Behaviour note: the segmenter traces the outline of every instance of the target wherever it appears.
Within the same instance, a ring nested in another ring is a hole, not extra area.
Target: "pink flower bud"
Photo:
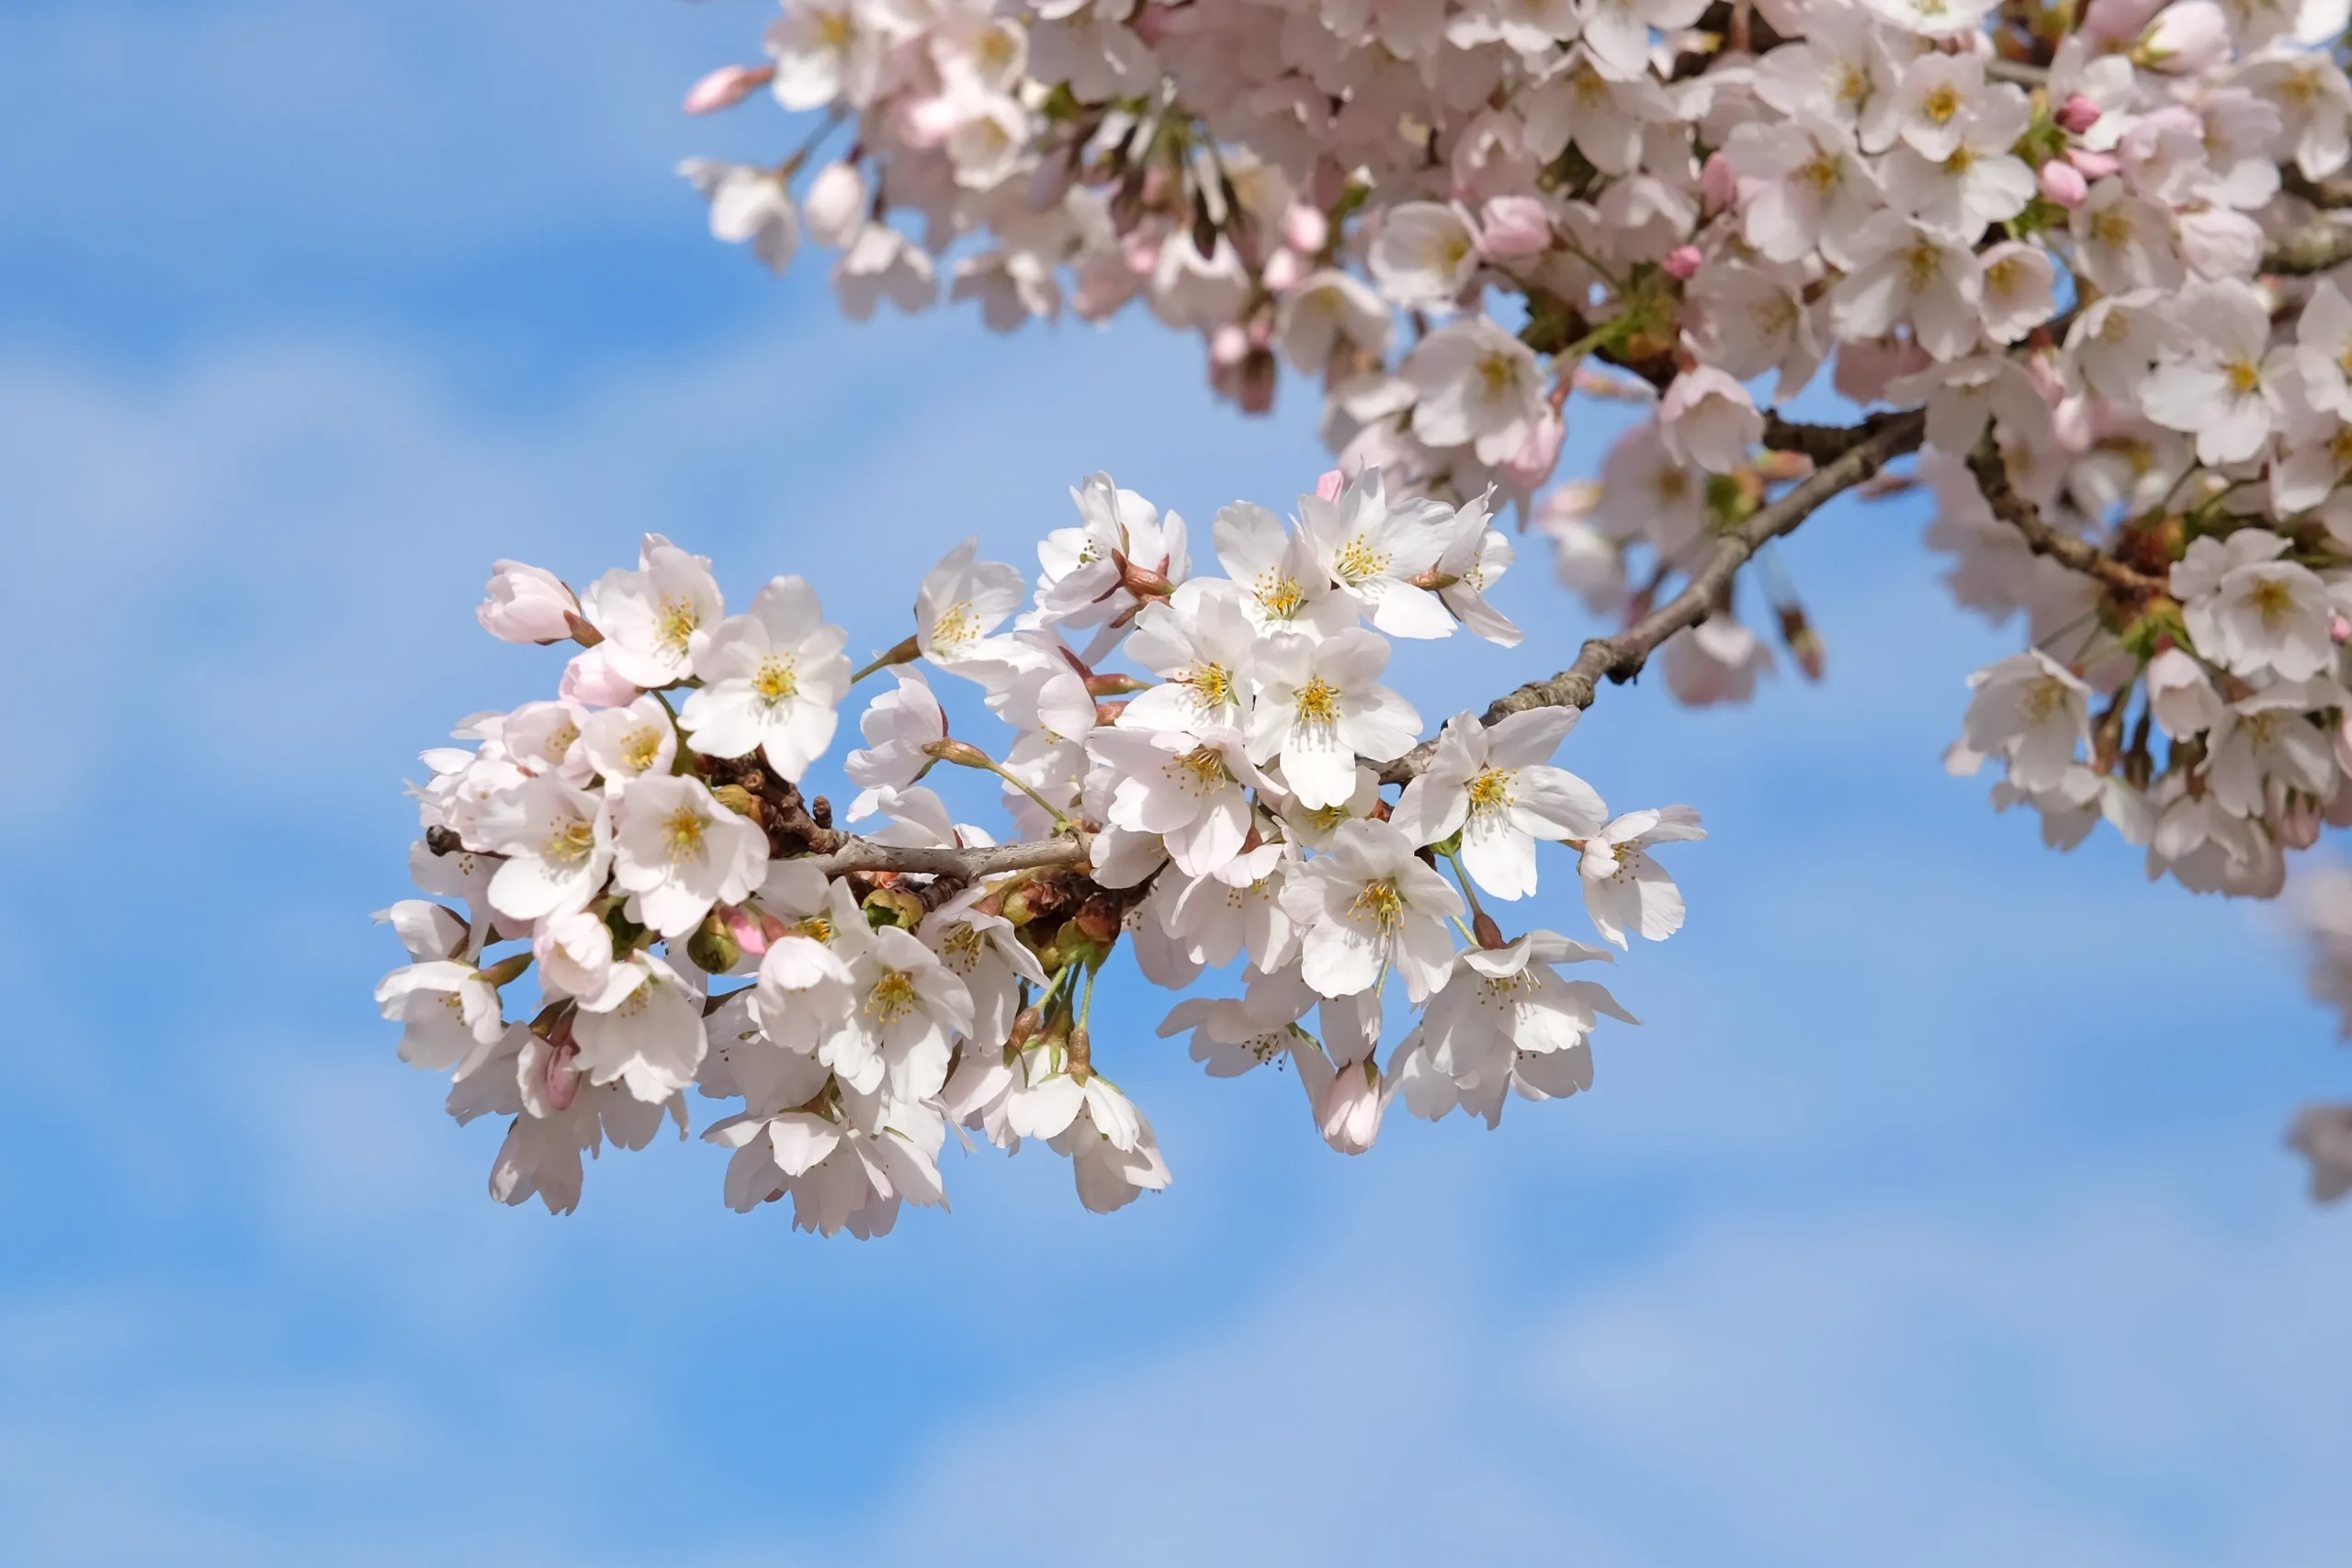
[[[848,246],[865,222],[866,209],[866,191],[864,179],[855,164],[836,161],[820,169],[808,185],[803,209],[805,222],[812,240],[831,249]]]
[[[2276,819],[2274,830],[2281,849],[2299,851],[2311,848],[2319,840],[2322,824],[2320,803],[2313,797],[2295,794],[2290,796]]]
[[[1210,355],[1213,364],[1221,369],[1230,369],[1239,365],[1249,353],[1250,345],[1247,332],[1237,323],[1227,322],[1215,329],[1210,337]]]
[[[767,927],[772,921],[741,906],[721,906],[718,911],[729,932],[743,953],[754,956],[763,955],[770,942]]]
[[[1486,255],[1499,259],[1538,254],[1551,247],[1553,234],[1550,216],[1541,199],[1531,196],[1498,196],[1487,202],[1482,211],[1479,247]]]
[[[605,659],[605,648],[600,645],[575,655],[567,666],[560,686],[560,695],[565,700],[592,706],[623,706],[633,701],[641,694],[636,685],[611,670]]]
[[[2352,621],[2339,612],[2331,616],[2330,634],[2332,640],[2339,644],[2352,639]]]
[[[2098,104],[2086,96],[2078,93],[2068,97],[2056,112],[2055,120],[2064,130],[2073,134],[2082,134],[2093,127],[2102,116],[2102,111]]]
[[[2130,55],[2133,62],[2146,69],[2181,74],[2195,74],[2221,62],[2231,52],[2230,24],[2226,13],[2211,0],[2182,0],[2164,10],[2143,32]]]
[[[772,65],[751,66],[728,65],[710,72],[693,86],[684,99],[684,108],[688,115],[705,115],[730,108],[773,80],[776,69]]]
[[[545,1073],[546,1101],[550,1110],[560,1112],[570,1109],[575,1100],[582,1076],[576,1065],[578,1046],[567,1038],[562,1043],[553,1046],[548,1055]]]
[[[1710,154],[1702,168],[1700,183],[1702,195],[1709,206],[1719,209],[1726,209],[1736,205],[1737,198],[1737,177],[1723,153],[1716,152]]]
[[[1565,434],[1565,423],[1557,411],[1546,405],[1531,424],[1528,434],[1521,448],[1502,465],[1504,472],[1518,485],[1531,491],[1546,482],[1556,466]]]
[[[1685,244],[1669,252],[1663,264],[1665,271],[1678,279],[1688,280],[1700,269],[1703,260],[1701,251],[1695,246]]]
[[[1285,247],[1275,252],[1262,269],[1261,279],[1267,289],[1278,295],[1293,288],[1308,275],[1309,265],[1298,252]]]
[[[2065,161],[2088,179],[2097,179],[2114,175],[2120,166],[2119,159],[2113,154],[2079,148],[2069,148],[2064,154]]]
[[[1319,499],[1329,502],[1336,502],[1345,489],[1346,479],[1342,471],[1336,468],[1319,475],[1314,491]],[[2352,726],[2352,717],[2347,717],[2347,726]]]
[[[1329,241],[1329,226],[1328,218],[1321,209],[1306,204],[1295,202],[1286,210],[1282,226],[1284,243],[1303,255],[1311,256],[1320,252]]]
[[[549,571],[526,563],[503,559],[495,562],[485,597],[476,612],[479,623],[494,637],[514,643],[552,643],[571,637],[571,620],[578,612],[577,603],[570,590]]]
[[[2071,210],[2081,205],[2087,198],[2088,186],[2083,173],[2064,160],[2052,159],[2041,165],[2038,175],[2038,184],[2041,194],[2052,203]]]

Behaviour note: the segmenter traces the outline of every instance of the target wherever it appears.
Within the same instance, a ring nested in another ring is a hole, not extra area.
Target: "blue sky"
[[[776,144],[772,116],[691,124],[674,104],[700,68],[743,53],[764,12],[740,0],[407,5],[15,0],[0,20],[0,633],[17,764],[0,774],[4,1056],[21,1100],[0,1171],[0,1562],[48,1564],[902,1564],[931,1559],[1075,1565],[1537,1562],[1605,1566],[2335,1563],[2352,1535],[2352,1213],[2311,1211],[2278,1135],[2291,1105],[2348,1077],[2269,916],[2150,886],[2111,837],[2063,859],[1937,765],[1970,671],[2011,643],[1949,609],[1910,503],[1825,515],[1785,551],[1830,647],[1827,683],[1776,682],[1752,709],[1689,715],[1650,683],[1608,692],[1566,754],[1617,807],[1690,801],[1713,836],[1672,852],[1694,915],[1611,978],[1645,1026],[1600,1033],[1597,1090],[1565,1105],[1512,1107],[1500,1132],[1397,1119],[1363,1159],[1325,1150],[1286,1078],[1204,1081],[1127,987],[1097,1049],[1157,1122],[1177,1185],[1109,1219],[1081,1213],[1056,1160],[949,1157],[954,1214],[913,1213],[881,1245],[822,1242],[720,1207],[717,1153],[672,1144],[594,1166],[579,1215],[500,1209],[481,1194],[496,1130],[451,1126],[368,999],[397,950],[365,916],[401,893],[415,755],[460,714],[538,694],[556,661],[474,634],[470,611],[490,558],[515,554],[584,581],[656,527],[714,556],[737,599],[775,570],[807,574],[862,649],[899,637],[916,570],[967,532],[1014,560],[1068,515],[1065,487],[1096,468],[1198,520],[1237,496],[1281,505],[1321,467],[1305,406],[1251,423],[1208,401],[1193,348],[1137,322],[990,338],[967,315],[840,323],[812,267],[779,284],[705,238],[675,158]],[[1536,552],[1503,595],[1534,632],[1523,650],[1412,650],[1401,680],[1431,716],[1563,662],[1586,628]],[[1580,412],[1570,462],[1587,465],[1618,414]]]

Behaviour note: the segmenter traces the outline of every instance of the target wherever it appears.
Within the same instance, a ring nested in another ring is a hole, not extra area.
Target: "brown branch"
[[[1764,542],[1792,531],[1826,502],[1870,479],[1889,460],[1917,449],[1924,434],[1923,412],[1876,414],[1858,425],[1844,428],[1769,419],[1764,445],[1813,458],[1815,470],[1717,541],[1713,557],[1676,597],[1617,636],[1589,640],[1571,669],[1504,695],[1488,707],[1483,722],[1491,725],[1511,713],[1544,705],[1589,706],[1601,677],[1623,682],[1639,673],[1650,654],[1669,637],[1707,618],[1738,570]],[[819,827],[807,832],[814,866],[831,877],[854,872],[886,872],[934,875],[967,883],[1020,870],[1090,864],[1091,840],[1084,831],[1039,840],[967,850],[893,846]],[[1436,751],[1431,740],[1387,765],[1383,782],[1404,783],[1425,770]]]
[[[1765,542],[1792,531],[1825,502],[1871,478],[1888,461],[1917,449],[1924,436],[1925,412],[1915,411],[1873,416],[1858,426],[1843,428],[1791,424],[1773,419],[1768,426],[1766,443],[1809,454],[1839,449],[1805,478],[1718,540],[1708,564],[1693,574],[1679,594],[1614,637],[1589,639],[1569,669],[1549,678],[1523,685],[1490,705],[1482,720],[1490,727],[1513,713],[1544,706],[1589,707],[1603,677],[1621,683],[1636,676],[1657,648],[1670,637],[1704,620],[1739,570]],[[1436,754],[1433,739],[1418,747],[1382,770],[1383,783],[1404,784],[1426,770]]]
[[[2352,230],[2322,214],[2298,226],[2271,243],[2266,249],[2261,266],[2264,273],[2290,276],[2306,276],[2328,271],[2352,260]]]
[[[808,863],[831,877],[854,872],[888,872],[953,877],[967,883],[996,874],[1052,866],[1086,866],[1090,862],[1091,837],[1084,833],[965,850],[882,844],[868,839],[842,835],[831,852],[816,855]]]
[[[2352,176],[2335,175],[2316,179],[2306,177],[2296,165],[2290,163],[2280,167],[2281,189],[2316,208],[2328,209],[2352,208]]]
[[[2120,597],[2136,602],[2168,592],[2168,580],[2145,573],[2108,554],[2087,541],[2057,529],[2042,520],[2036,505],[2016,493],[1998,449],[1988,432],[1967,460],[1979,490],[1995,515],[2018,531],[2031,552],[2048,557],[2092,579]]]

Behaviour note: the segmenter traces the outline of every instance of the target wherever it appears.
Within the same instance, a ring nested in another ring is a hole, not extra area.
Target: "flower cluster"
[[[943,273],[1000,328],[1069,310],[1092,321],[1135,301],[1205,342],[1212,386],[1252,412],[1271,406],[1283,367],[1320,384],[1323,434],[1349,474],[1380,469],[1396,499],[1497,497],[1555,542],[1560,580],[1644,647],[1660,607],[1705,601],[1661,629],[1666,683],[1689,704],[1746,701],[1777,662],[1770,634],[1809,677],[1824,653],[1785,571],[1768,556],[1756,574],[1767,615],[1744,620],[1736,574],[1752,553],[1838,488],[1923,486],[1962,605],[2028,627],[2029,647],[1974,675],[1951,769],[1996,772],[1996,806],[2031,807],[2049,843],[2072,848],[2104,818],[2164,876],[2196,891],[2269,897],[2324,826],[2352,823],[2352,176],[2346,0],[1446,0],[1337,6],[1293,0],[786,0],[762,64],[718,71],[689,96],[698,113],[742,102],[763,86],[787,110],[823,115],[802,149],[776,166],[689,164],[717,231],[783,265],[804,229],[842,252],[834,277],[850,313],[935,301]],[[1645,403],[1591,482],[1551,483],[1577,391]],[[1790,423],[1778,410],[1815,384],[1871,415],[1872,461],[1838,466],[1865,434]],[[1873,479],[1881,459],[1917,449],[1916,470]]]
[[[462,720],[455,747],[429,751],[411,873],[424,895],[384,910],[411,956],[377,991],[413,1065],[452,1073],[451,1114],[510,1118],[490,1181],[494,1197],[575,1207],[586,1154],[643,1146],[668,1119],[687,1129],[686,1090],[741,1104],[703,1132],[731,1151],[724,1194],[741,1211],[789,1194],[799,1226],[865,1235],[888,1231],[904,1202],[944,1204],[940,1156],[952,1129],[1012,1150],[1034,1138],[1070,1159],[1083,1203],[1107,1212],[1170,1181],[1149,1120],[1097,1065],[1092,1016],[1098,973],[1124,940],[1148,981],[1183,990],[1209,969],[1237,969],[1238,995],[1182,1000],[1161,1024],[1216,1077],[1294,1066],[1323,1137],[1345,1153],[1369,1148],[1394,1096],[1431,1120],[1460,1108],[1496,1125],[1507,1097],[1563,1098],[1591,1083],[1589,1036],[1601,1014],[1633,1021],[1602,985],[1562,973],[1611,952],[1538,928],[1507,939],[1494,910],[1536,892],[1540,841],[1566,846],[1596,931],[1617,948],[1679,930],[1683,899],[1651,849],[1704,835],[1688,807],[1611,814],[1592,787],[1552,761],[1580,711],[1560,705],[1452,718],[1426,743],[1421,716],[1383,680],[1392,637],[1520,637],[1483,593],[1513,558],[1481,498],[1463,505],[1389,495],[1376,468],[1301,497],[1294,523],[1244,502],[1218,513],[1208,543],[1223,575],[1196,573],[1185,522],[1099,475],[1073,492],[1080,522],[1045,538],[1033,595],[1019,571],[959,546],[922,581],[911,634],[855,674],[808,583],[779,576],[730,615],[706,559],[649,535],[635,570],[613,570],[579,595],[540,568],[500,561],[479,618],[505,641],[578,644],[553,698]],[[888,674],[845,760],[854,837],[799,787],[834,739],[837,708],[858,679]],[[1005,842],[960,822],[923,779],[941,765],[993,774],[1012,823]],[[933,678],[967,681],[1012,736],[998,756],[951,734]]]

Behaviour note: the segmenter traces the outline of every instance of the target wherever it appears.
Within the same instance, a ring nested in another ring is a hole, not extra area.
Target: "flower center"
[[[1351,908],[1351,917],[1370,921],[1382,935],[1393,934],[1401,925],[1405,906],[1393,880],[1385,879],[1369,883],[1359,892]]]
[[[633,731],[624,738],[619,750],[622,762],[634,773],[641,773],[650,769],[658,759],[663,736],[660,729],[650,725]]]
[[[1318,673],[1297,690],[1295,699],[1296,713],[1300,722],[1317,725],[1329,725],[1335,723],[1339,716],[1341,693]]]
[[[2241,396],[2255,392],[2260,385],[2260,374],[2258,367],[2250,359],[2240,359],[2228,363],[2223,368],[2232,392]]]
[[[2267,626],[2275,627],[2287,618],[2293,609],[2293,595],[2291,588],[2285,582],[2274,578],[2266,578],[2256,583],[2249,595],[2249,603]]]
[[[1843,182],[1844,175],[1843,163],[1832,150],[1817,148],[1814,155],[1795,171],[1796,180],[1810,186],[1818,194],[1825,194]]]
[[[961,600],[952,604],[934,621],[931,640],[935,648],[951,653],[958,650],[977,636],[977,623],[970,600]]]
[[[1357,536],[1348,540],[1336,554],[1335,573],[1341,581],[1353,585],[1385,574],[1393,556],[1377,550],[1363,537]]]
[[[2043,676],[2028,684],[2023,694],[2022,705],[2028,718],[2034,722],[2044,721],[2062,711],[2068,702],[2069,689],[2065,683],[2054,677]]]
[[[1481,772],[1470,781],[1467,792],[1471,809],[1474,814],[1484,814],[1507,807],[1512,801],[1511,785],[1515,779],[1515,772],[1490,768]]]
[[[865,1004],[865,1012],[878,1022],[888,1025],[913,1011],[919,1000],[912,980],[905,972],[890,971],[883,975],[872,987]]]
[[[960,974],[969,976],[977,966],[985,939],[978,928],[968,925],[958,927],[948,935],[942,944],[942,956],[949,965]]]
[[[1908,248],[1903,258],[1904,272],[1907,287],[1915,292],[1924,288],[1941,270],[1942,250],[1933,241],[1923,236]]]
[[[700,858],[703,852],[707,819],[690,804],[675,809],[662,823],[662,837],[670,859],[673,864]]]
[[[686,651],[691,635],[699,626],[699,616],[691,600],[673,595],[661,599],[657,617],[657,643],[660,648],[673,655],[682,655]]]
[[[1476,367],[1480,383],[1487,397],[1491,400],[1498,400],[1517,388],[1521,376],[1521,367],[1516,355],[1498,349],[1482,358]]]
[[[1195,666],[1178,678],[1177,682],[1188,691],[1196,708],[1204,714],[1224,706],[1233,700],[1233,687],[1230,673],[1223,665],[1212,662]]]
[[[1182,787],[1196,795],[1207,795],[1216,792],[1232,780],[1223,753],[1215,747],[1203,744],[1177,759],[1170,770],[1170,775]]]
[[[1288,571],[1276,569],[1261,573],[1253,583],[1252,592],[1271,618],[1288,619],[1295,615],[1303,604],[1306,593],[1299,581]]]
[[[752,682],[753,693],[764,707],[772,708],[797,695],[797,671],[794,660],[770,655],[762,661]]]
[[[1931,89],[1921,102],[1921,113],[1926,119],[1939,127],[1948,124],[1958,112],[1962,105],[1961,94],[1950,84],[1941,84]]]
[[[566,867],[576,867],[583,863],[592,852],[594,842],[594,825],[589,821],[576,817],[567,818],[552,829],[542,841],[541,858]]]

